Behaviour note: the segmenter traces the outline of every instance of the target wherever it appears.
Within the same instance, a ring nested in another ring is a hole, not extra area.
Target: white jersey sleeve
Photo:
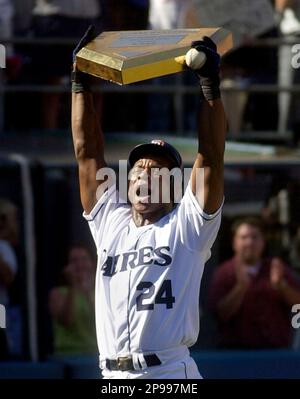
[[[205,260],[207,261],[211,255],[210,250],[216,238],[221,222],[221,214],[223,203],[217,211],[213,214],[208,214],[201,208],[197,199],[193,193],[189,182],[184,195],[176,210],[177,228],[178,239],[188,248],[192,251],[201,252],[204,256]]]
[[[124,201],[119,201],[119,194],[117,190],[115,184],[114,186],[109,187],[100,198],[90,213],[83,212],[83,217],[88,221],[91,232],[94,240],[97,247],[103,241],[103,237],[109,226],[113,229],[112,223],[117,225],[124,216],[128,209],[128,204]]]

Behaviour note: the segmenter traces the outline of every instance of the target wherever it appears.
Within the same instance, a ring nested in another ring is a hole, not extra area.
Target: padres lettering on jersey
[[[148,246],[138,250],[126,252],[124,253],[112,256],[108,256],[104,262],[100,267],[103,272],[103,276],[111,276],[117,272],[121,272],[127,270],[128,267],[133,268],[141,266],[151,265],[164,266],[168,266],[172,262],[172,258],[169,253],[170,249],[169,247],[161,247],[155,248]]]
[[[98,264],[96,280],[96,322],[98,346],[102,358],[113,358],[139,352],[149,352],[175,348],[183,345],[192,346],[197,339],[199,328],[199,291],[204,265],[210,255],[210,250],[219,229],[221,217],[221,208],[213,215],[207,215],[201,209],[189,186],[182,200],[173,211],[153,224],[137,227],[132,220],[130,206],[123,204],[117,204],[112,200],[116,193],[115,187],[111,187],[103,196],[89,215],[83,214],[89,224],[98,251]]]

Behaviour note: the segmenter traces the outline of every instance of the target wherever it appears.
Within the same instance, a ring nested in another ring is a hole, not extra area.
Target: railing
[[[198,87],[189,86],[184,84],[182,74],[177,74],[173,85],[154,85],[148,82],[124,86],[120,86],[102,81],[101,85],[95,87],[95,92],[108,93],[142,93],[171,94],[173,95],[175,122],[175,133],[179,135],[184,133],[184,122],[183,103],[185,95],[197,95],[199,91]],[[50,85],[28,84],[7,84],[1,81],[1,69],[0,71],[0,133],[3,129],[4,123],[4,103],[1,99],[5,93],[66,93],[70,91],[70,84]],[[221,84],[222,93],[234,92],[259,93],[288,93],[292,95],[300,93],[300,84],[283,85],[275,84],[239,84],[239,82],[231,81],[230,84]],[[26,38],[14,37],[10,39],[0,39],[0,43],[5,45],[9,44],[27,46],[27,45],[42,46],[52,46],[75,45],[78,39],[45,38]],[[260,47],[268,47],[291,46],[300,42],[300,38],[294,37],[283,37],[279,38],[256,39],[248,43],[245,47],[251,48]],[[277,137],[289,138],[288,132],[274,132]],[[252,137],[259,137],[259,132],[252,132]],[[265,137],[265,131],[261,134]],[[242,132],[244,137],[246,132]]]

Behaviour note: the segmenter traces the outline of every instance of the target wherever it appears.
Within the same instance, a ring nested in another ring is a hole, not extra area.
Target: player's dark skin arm
[[[96,113],[94,106],[93,94],[88,91],[77,93],[72,93],[72,132],[75,155],[78,163],[79,171],[80,195],[83,208],[88,213],[92,210],[97,201],[96,196],[97,188],[104,181],[96,181],[96,175],[98,170],[106,166],[104,158],[104,139],[102,130],[100,126],[99,117]]]
[[[200,68],[195,71],[199,81],[203,97],[200,111],[198,135],[198,153],[193,168],[191,178],[191,188],[201,207],[207,214],[211,214],[218,210],[222,203],[223,199],[223,177],[224,161],[225,135],[227,127],[226,119],[219,88],[220,84],[220,56],[217,51],[217,45],[208,37],[204,36],[201,40],[192,42],[192,47],[198,51],[204,53],[206,57],[206,61]],[[196,176],[200,177],[197,180]]]
[[[225,137],[227,126],[225,113],[221,99],[217,99],[210,101],[203,100],[201,107],[198,136],[198,153],[193,168],[191,178],[191,188],[202,208],[206,213],[211,214],[215,212],[221,205],[223,200],[224,188],[223,174],[224,166],[224,159]],[[196,187],[196,174],[197,168],[204,168],[204,182]]]

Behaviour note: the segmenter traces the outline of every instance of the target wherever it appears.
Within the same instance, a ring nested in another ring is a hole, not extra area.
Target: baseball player
[[[130,204],[115,200],[118,196],[117,189],[113,184],[97,199],[99,191],[108,182],[96,180],[97,171],[105,166],[103,134],[93,104],[93,95],[90,89],[88,75],[78,72],[75,62],[72,77],[72,129],[75,153],[79,168],[80,195],[86,219],[97,247],[98,259],[96,282],[96,326],[102,374],[104,378],[181,379],[201,378],[195,362],[191,357],[188,348],[196,342],[199,329],[199,316],[198,301],[201,279],[205,263],[210,256],[210,251],[219,229],[223,199],[223,164],[226,123],[219,87],[219,72],[220,58],[216,51],[216,46],[209,38],[205,37],[191,45],[206,54],[206,63],[197,72],[203,97],[198,136],[198,150],[189,183],[180,202],[176,204],[172,196],[169,202],[163,201],[161,193],[164,183],[160,177],[156,181],[152,170],[182,168],[181,156],[174,147],[167,143],[157,140],[137,146],[130,152],[128,160],[131,170],[129,193],[136,192]],[[75,50],[74,54],[92,38],[93,34],[89,29]],[[197,174],[198,170],[204,170],[203,184],[197,187]],[[159,200],[153,203],[150,199],[154,190],[159,190]],[[138,195],[146,185],[143,195]]]

